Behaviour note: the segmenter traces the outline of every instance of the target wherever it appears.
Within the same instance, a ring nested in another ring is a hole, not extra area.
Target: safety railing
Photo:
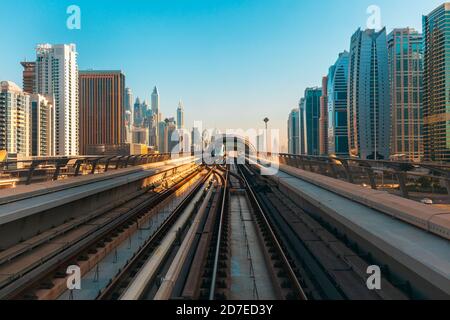
[[[428,204],[450,204],[450,164],[444,164],[428,162],[419,162],[421,163],[402,161],[370,160],[365,160],[352,158],[317,156],[282,154],[275,154],[259,153],[258,158],[274,161],[278,161],[282,164],[356,184],[362,187],[386,191],[407,198],[419,201]]]
[[[13,187],[19,184],[24,184],[28,185],[35,182],[40,182],[53,180],[58,180],[85,175],[102,173],[114,170],[169,160],[175,157],[179,157],[190,156],[190,154],[181,153],[176,155],[168,153],[162,154],[152,154],[119,156],[96,156],[60,157],[38,158],[28,160],[10,161],[0,162],[0,187],[7,188]]]

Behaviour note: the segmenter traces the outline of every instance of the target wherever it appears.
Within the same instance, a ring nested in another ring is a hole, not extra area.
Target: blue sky
[[[236,0],[108,0],[3,0],[0,15],[0,27],[2,31],[2,42],[0,54],[0,80],[11,80],[21,84],[21,59],[31,60],[35,57],[34,49],[37,43],[77,43],[80,69],[122,69],[127,77],[127,84],[138,97],[149,99],[153,86],[157,85],[161,95],[161,105],[164,116],[174,116],[179,98],[184,101],[187,125],[202,119],[206,127],[231,128],[254,128],[263,127],[262,119],[267,115],[271,120],[271,127],[279,128],[284,138],[288,113],[297,103],[306,87],[320,85],[321,78],[336,59],[339,52],[348,49],[351,35],[359,27],[365,27],[367,18],[366,8],[373,3],[381,8],[382,23],[389,29],[409,26],[421,30],[421,18],[443,2],[433,0]],[[66,8],[73,3],[81,8],[82,30],[66,29]]]

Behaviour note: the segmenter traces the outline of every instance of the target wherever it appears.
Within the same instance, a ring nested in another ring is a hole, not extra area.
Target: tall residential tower
[[[364,31],[360,29],[355,32],[351,39],[349,67],[348,104],[349,147],[351,156],[358,157],[362,159],[389,159],[390,129],[390,92],[389,79],[388,56],[386,29],[378,31],[368,29]]]
[[[423,158],[423,117],[422,102],[423,80],[423,60],[422,35],[413,29],[407,28],[402,29],[395,29],[388,35],[389,63],[390,74],[392,127],[391,132],[391,154],[399,158],[414,161],[421,161]]]
[[[424,59],[423,90],[423,107],[424,159],[427,161],[450,161],[450,97],[449,93],[450,83],[450,3],[445,3],[438,7],[428,15],[423,17]]]
[[[349,152],[348,143],[347,106],[348,74],[349,53],[346,51],[340,53],[336,63],[330,67],[328,75],[328,150],[329,154],[339,156],[348,156]]]
[[[52,97],[54,102],[55,112],[55,119],[56,155],[67,156],[74,155],[78,155],[79,135],[78,108],[78,71],[76,46],[73,44],[54,45],[46,44],[37,45],[36,51],[37,55],[35,72],[36,76],[35,87],[36,85],[36,93],[43,95]]]

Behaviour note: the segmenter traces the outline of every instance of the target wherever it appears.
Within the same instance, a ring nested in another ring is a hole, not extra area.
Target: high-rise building
[[[167,153],[168,151],[168,147],[166,144],[167,139],[166,138],[165,136],[166,132],[166,128],[167,124],[166,121],[160,121],[158,124],[157,131],[158,151],[161,153]]]
[[[133,94],[131,89],[129,88],[125,88],[125,114],[125,124],[127,128],[131,128],[133,124],[133,113],[134,109],[133,100]]]
[[[55,121],[53,101],[51,97],[47,97],[37,94],[33,94],[31,97],[31,152],[32,156],[41,157],[49,157],[55,155]]]
[[[182,101],[180,100],[178,105],[177,112],[177,129],[183,129],[184,127],[184,109]]]
[[[423,158],[423,112],[422,108],[423,84],[423,58],[422,35],[413,29],[409,28],[395,29],[388,35],[389,66],[391,94],[391,156],[412,161],[421,161]]]
[[[306,141],[305,114],[305,98],[301,98],[299,102],[299,154],[304,155],[306,154]]]
[[[201,152],[202,150],[202,134],[199,128],[195,127],[193,127],[191,133],[191,152],[197,154]]]
[[[160,122],[162,122],[162,116],[160,112],[160,98],[158,90],[156,86],[155,86],[151,96],[151,106],[152,112],[155,117],[154,123],[159,124],[155,127],[154,131],[154,135],[156,144],[155,145],[155,149],[161,152],[162,152],[159,146],[159,142],[161,141],[159,128],[160,126]]]
[[[137,127],[133,126],[131,130],[133,144],[148,145],[149,145],[148,139],[149,135],[149,129],[147,128],[141,127]]]
[[[389,75],[386,29],[384,28],[378,32],[370,29],[363,31],[359,29],[355,32],[351,39],[349,66],[348,105],[349,151],[351,156],[363,159],[389,159],[390,125],[390,98]]]
[[[126,143],[125,136],[125,75],[120,71],[80,71],[79,76],[79,108],[80,130],[80,150],[81,154],[85,155],[89,146],[100,145],[118,145]]]
[[[327,90],[328,82],[328,77],[324,76],[322,79],[322,95],[320,98],[320,108],[319,131],[319,155],[328,155],[328,88]]]
[[[53,97],[55,112],[55,118],[56,128],[55,132],[56,142],[55,149],[57,155],[78,155],[79,138],[79,124],[78,119],[79,115],[78,106],[78,71],[76,47],[74,44],[64,45],[59,45],[41,44],[36,47],[37,56],[35,73],[36,71],[35,93]]]
[[[35,86],[36,76],[35,70],[36,64],[35,62],[31,62],[23,61],[25,62],[20,62],[24,69],[23,72],[23,91],[29,94],[33,94],[36,90]]]
[[[450,56],[450,3],[445,3],[440,6],[423,18],[424,56],[423,91],[423,131],[424,159],[427,161],[450,161],[450,97],[448,93],[450,86],[450,66],[449,62]]]
[[[328,95],[328,152],[330,155],[343,156],[348,156],[349,152],[348,141],[347,97],[348,83],[348,71],[349,53],[346,51],[340,53],[336,63],[330,67],[328,75]]]
[[[133,111],[133,125],[137,127],[142,127],[144,122],[144,116],[142,108],[142,105],[139,97],[137,97],[134,104]]]
[[[180,138],[179,133],[177,130],[177,125],[175,120],[173,117],[165,120],[166,126],[165,124],[164,139],[164,144],[165,152],[174,153],[180,152],[179,144],[180,142]]]
[[[320,155],[319,136],[320,103],[320,99],[322,94],[322,88],[314,87],[316,88],[308,88],[305,90],[304,105],[304,119],[305,141],[305,153],[308,155],[316,156]]]
[[[9,81],[2,81],[0,85],[1,86],[0,97],[0,150],[6,150],[7,153],[16,154],[18,158],[28,158],[31,154],[31,124],[30,101],[30,97],[28,93],[23,92],[21,88],[14,83]]]
[[[297,109],[293,109],[289,115],[288,122],[288,153],[291,154],[299,154],[300,152],[299,148],[300,144],[299,145],[300,133],[299,131],[300,127],[300,120],[299,118],[300,112],[298,108]]]

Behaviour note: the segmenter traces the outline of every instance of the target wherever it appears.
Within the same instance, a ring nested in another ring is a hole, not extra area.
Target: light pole
[[[268,117],[265,117],[263,120],[265,124],[265,135],[266,147],[265,145],[266,149],[266,154],[270,153],[269,152],[268,143],[268,122],[270,121]]]

